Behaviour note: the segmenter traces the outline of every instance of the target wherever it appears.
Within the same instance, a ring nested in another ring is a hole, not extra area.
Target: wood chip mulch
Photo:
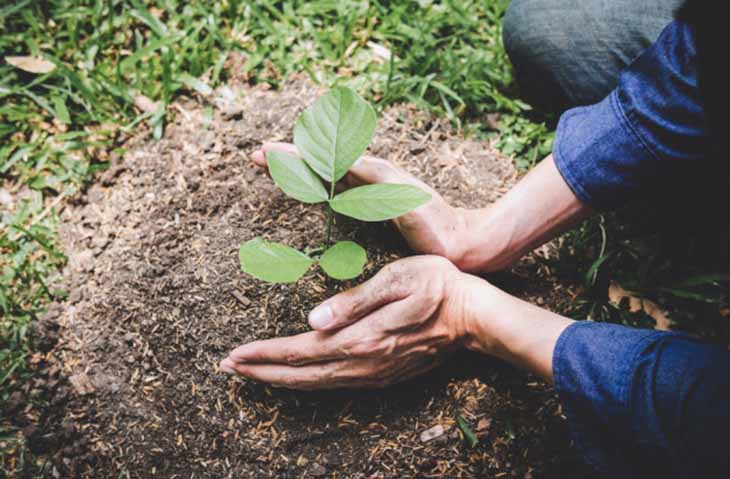
[[[72,449],[55,448],[54,467],[61,477],[197,478],[328,477],[345,478],[466,477],[588,477],[570,446],[565,423],[552,388],[496,361],[459,353],[434,372],[401,385],[378,391],[292,392],[220,374],[215,367],[231,348],[247,341],[307,331],[306,312],[339,288],[314,271],[294,285],[266,285],[240,273],[237,251],[240,243],[259,234],[301,248],[316,245],[323,231],[325,210],[286,199],[265,175],[249,164],[247,157],[263,140],[289,141],[296,115],[322,92],[304,79],[295,79],[276,91],[260,87],[223,88],[206,100],[189,99],[175,103],[176,117],[161,141],[135,140],[108,175],[63,210],[63,245],[70,258],[63,281],[71,296],[54,310],[60,339],[43,360],[59,368],[72,398],[57,407],[57,417],[80,438]],[[404,105],[384,111],[371,152],[405,166],[460,206],[484,206],[504,193],[518,178],[510,160],[499,155],[491,143],[463,139],[449,124]],[[410,253],[389,224],[355,225],[340,219],[338,236],[357,239],[369,249],[368,277],[388,262]],[[512,293],[549,304],[562,290],[537,261],[527,258],[508,275]],[[454,419],[459,414],[480,439],[474,448],[469,447]]]

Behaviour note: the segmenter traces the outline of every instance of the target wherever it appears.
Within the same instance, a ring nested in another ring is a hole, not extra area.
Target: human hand
[[[353,187],[365,184],[384,183],[411,184],[429,192],[433,198],[428,203],[404,215],[394,219],[394,223],[412,249],[419,253],[443,256],[458,265],[463,254],[464,233],[467,229],[466,224],[465,210],[451,207],[441,195],[432,188],[389,161],[371,156],[362,156],[351,168],[340,184],[345,187]],[[266,152],[271,151],[282,151],[298,156],[298,151],[295,145],[288,143],[264,143],[261,148],[252,154],[252,161],[258,166],[266,168]]]
[[[316,330],[293,336],[252,342],[236,348],[219,364],[222,371],[294,389],[363,388],[384,387],[420,374],[438,365],[446,353],[468,340],[467,319],[469,292],[475,282],[486,285],[484,281],[463,273],[441,256],[418,256],[397,261],[385,267],[369,281],[326,300],[309,314],[309,323]]]

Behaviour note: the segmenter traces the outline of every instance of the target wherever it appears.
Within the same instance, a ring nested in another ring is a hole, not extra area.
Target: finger
[[[261,149],[254,151],[251,156],[252,161],[257,165],[261,167],[266,167],[267,165],[266,153],[273,151],[279,151],[292,154],[298,156],[298,151],[295,145],[290,143],[278,142],[267,142],[262,144]]]
[[[340,192],[353,187],[370,184],[383,183],[392,183],[422,185],[422,183],[406,172],[388,160],[366,155],[359,158],[350,168],[345,176],[336,184],[336,191]]]
[[[400,335],[399,343],[406,338],[403,334],[413,330],[417,330],[422,326],[434,318],[434,314],[438,306],[438,302],[432,301],[419,294],[414,294],[404,298],[384,305],[370,313],[360,320],[366,322],[369,328],[391,336]]]
[[[361,321],[346,328],[342,328],[332,332],[314,331],[293,336],[261,340],[242,345],[231,351],[227,359],[235,364],[242,363],[272,363],[296,366],[352,358],[381,357],[396,348],[395,336],[385,337],[383,333],[392,329],[392,325],[386,323],[386,318],[405,316],[408,310],[412,312],[414,307],[409,305],[409,298],[386,304],[368,317],[368,321]]]
[[[390,378],[389,384],[394,384],[406,381],[426,373],[432,370],[443,363],[443,359],[439,357],[430,357],[428,358],[424,358],[407,367],[400,370]]]
[[[344,335],[335,335],[318,332],[309,332],[293,336],[276,338],[256,341],[242,345],[233,350],[227,358],[235,364],[244,363],[275,363],[295,366],[344,358],[347,354],[343,347]]]
[[[231,366],[230,373],[239,375],[247,378],[281,387],[304,390],[314,390],[348,388],[381,388],[401,380],[402,375],[411,377],[418,372],[428,370],[425,364],[407,365],[403,370],[402,374],[395,373],[383,374],[376,365],[371,362],[352,360],[339,360],[330,362],[301,366],[294,366],[271,364],[258,364],[244,363]]]
[[[356,184],[367,184],[389,182],[393,182],[399,180],[404,180],[408,175],[404,171],[388,160],[371,156],[363,156],[356,161],[348,171],[347,179],[353,186]]]
[[[272,364],[238,363],[230,366],[234,373],[241,376],[258,381],[272,384],[278,386],[287,387],[295,389],[311,389],[313,385],[332,383],[329,380],[333,366],[332,363],[328,363],[304,366],[300,367],[277,364]]]
[[[393,163],[387,160],[370,156],[362,156],[350,169],[346,177],[347,184],[351,187],[366,184],[385,183],[408,184],[415,186],[435,194],[433,189],[412,175]]]
[[[292,366],[271,364],[240,364],[234,366],[233,373],[247,378],[281,387],[303,390],[315,390],[349,388],[383,388],[421,375],[433,369],[442,362],[440,358],[421,358],[386,373],[380,372],[373,365],[359,361],[337,361],[326,363],[296,367]]]
[[[334,361],[325,363],[301,366],[294,366],[271,364],[259,364],[243,363],[232,366],[234,373],[247,378],[281,387],[304,390],[330,389],[360,387],[369,385],[369,369],[364,369],[348,361]]]
[[[409,292],[408,285],[399,273],[401,269],[397,262],[385,267],[371,279],[353,288],[326,300],[311,311],[308,318],[310,326],[316,330],[329,331],[341,328],[358,320],[364,316],[385,304],[400,300],[407,296]]]

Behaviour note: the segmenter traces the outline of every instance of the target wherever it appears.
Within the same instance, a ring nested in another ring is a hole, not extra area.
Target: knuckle
[[[394,365],[389,362],[385,361],[380,361],[373,367],[373,378],[380,380],[388,380],[393,373],[395,369]]]
[[[382,389],[386,388],[390,385],[390,381],[386,378],[380,377],[381,378],[377,378],[373,379],[371,384],[373,388],[378,389]]]
[[[387,278],[389,290],[400,297],[408,292],[411,281],[410,275],[409,275],[407,270],[398,265],[399,266],[392,266]]]
[[[294,351],[290,350],[284,353],[284,361],[288,364],[294,365],[298,365],[303,363],[303,360],[300,354]]]
[[[348,355],[356,357],[369,356],[374,350],[373,346],[371,341],[359,341],[351,345],[347,349]]]
[[[437,358],[440,354],[440,349],[437,345],[432,345],[428,347],[427,348],[425,352],[425,356],[432,358]]]
[[[386,354],[388,349],[386,344],[378,338],[365,338],[367,339],[362,339],[353,344],[349,348],[349,354],[356,357],[363,357],[378,356]]]
[[[353,293],[347,295],[347,300],[333,303],[332,308],[334,317],[339,320],[350,318],[358,313],[362,308],[367,299],[364,295],[353,292]]]
[[[442,255],[432,255],[427,258],[430,263],[430,267],[434,267],[440,269],[444,269],[449,270],[454,269],[453,264],[447,258]],[[448,251],[448,247],[445,245],[443,245],[444,251]]]
[[[397,263],[388,263],[390,264],[386,264],[381,270],[380,273],[383,277],[384,276],[388,277],[394,274],[396,269],[397,269],[395,265]]]
[[[445,283],[444,278],[440,275],[426,278],[424,288],[428,299],[432,299],[441,298],[445,287]]]

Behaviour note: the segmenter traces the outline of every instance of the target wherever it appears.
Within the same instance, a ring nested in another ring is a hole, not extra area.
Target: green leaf
[[[167,33],[167,26],[150,12],[140,0],[132,0],[132,4],[134,8],[130,10],[130,15],[144,23],[159,37],[164,37]]]
[[[730,275],[719,273],[717,274],[710,274],[698,275],[687,278],[675,285],[677,287],[691,287],[708,285],[715,286],[721,286],[720,282],[730,281]]]
[[[65,98],[61,96],[54,96],[53,99],[55,112],[59,121],[65,124],[70,124],[71,120],[70,115],[65,103]]]
[[[370,142],[374,133],[376,124],[376,114],[372,107],[349,88],[338,87],[321,97],[300,115],[294,129],[294,142],[308,165],[324,179],[329,182],[335,182],[341,179],[358,158],[362,155]]]
[[[289,196],[305,203],[318,203],[328,200],[328,194],[320,179],[302,159],[287,153],[279,151],[270,151],[266,154],[269,171],[274,182]]]
[[[366,251],[359,245],[351,241],[340,241],[328,249],[319,259],[319,263],[322,268],[330,277],[340,280],[345,280],[354,278],[360,275],[367,260]]]
[[[466,422],[461,416],[457,414],[455,418],[458,426],[462,431],[470,447],[474,447],[479,441],[479,440],[475,433],[471,429]]]
[[[184,73],[178,76],[178,80],[180,81],[190,88],[194,89],[199,93],[204,96],[210,95],[213,91],[211,87],[206,83],[199,79],[194,77],[187,73]]]
[[[598,272],[602,264],[612,256],[614,252],[612,251],[608,253],[601,256],[594,261],[586,273],[585,278],[585,283],[588,287],[594,285],[597,278]]]
[[[413,185],[397,184],[374,184],[353,188],[340,194],[330,201],[331,208],[341,214],[363,221],[382,221],[398,217],[428,202],[431,198],[431,194]]]
[[[310,257],[290,247],[277,243],[269,242],[257,237],[241,245],[239,255],[242,270],[260,280],[275,283],[292,283],[302,277],[314,262]]]

